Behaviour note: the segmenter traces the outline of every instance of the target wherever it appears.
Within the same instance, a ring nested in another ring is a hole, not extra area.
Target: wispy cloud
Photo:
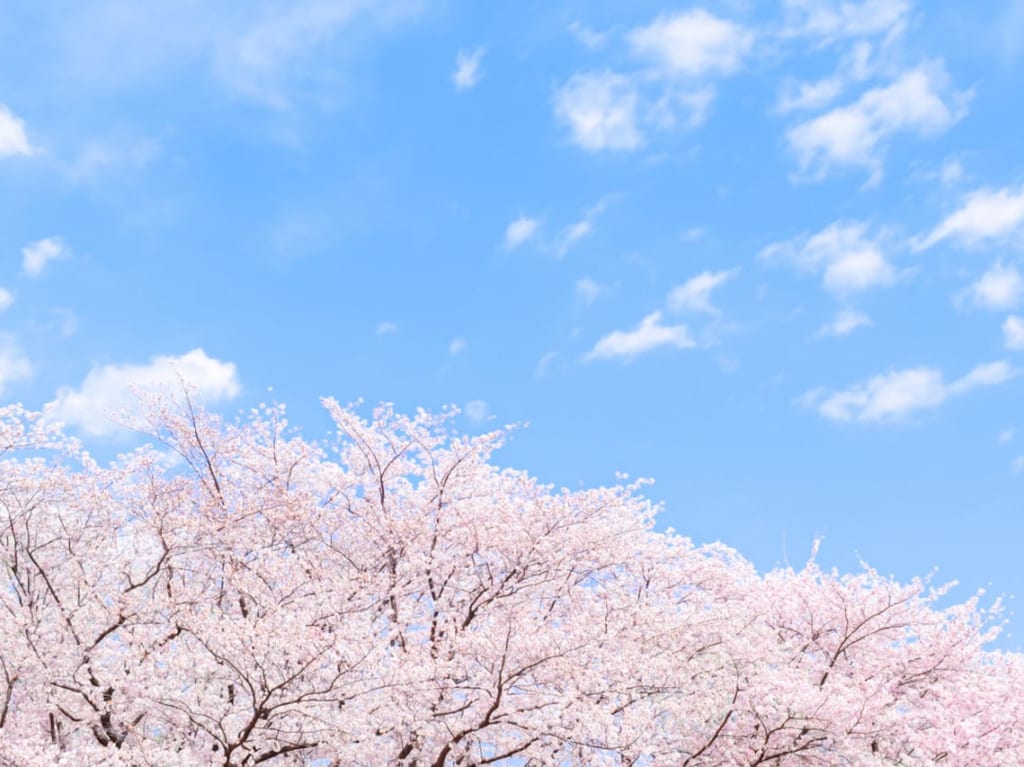
[[[560,231],[550,247],[558,258],[562,258],[579,242],[592,234],[594,230],[594,223],[600,215],[606,211],[614,196],[603,198],[585,210],[582,217]]]
[[[634,329],[626,331],[614,331],[601,338],[583,359],[587,361],[607,359],[617,359],[628,361],[643,353],[665,346],[683,349],[695,347],[695,343],[685,325],[665,325],[661,323],[662,316],[660,311],[656,311],[644,317]]]
[[[592,49],[600,48],[607,41],[608,35],[605,33],[601,33],[578,21],[574,21],[568,25],[567,29],[578,41],[586,47]]]
[[[788,241],[772,244],[763,249],[759,256],[762,261],[771,264],[784,264],[808,273],[821,273],[823,285],[828,291],[840,295],[846,295],[893,284],[899,275],[882,251],[880,243],[868,236],[866,224],[853,222],[836,222],[812,236],[803,235]]]
[[[25,156],[32,155],[34,150],[30,144],[26,133],[24,121],[16,116],[4,105],[0,103],[0,158],[20,155]]]
[[[7,311],[14,302],[14,296],[12,292],[5,288],[0,288],[0,312]]]
[[[1011,315],[1007,317],[1002,326],[1004,341],[1006,348],[1017,351],[1024,350],[1024,318],[1015,315]]]
[[[46,314],[45,319],[33,323],[34,328],[47,335],[55,335],[65,338],[70,338],[78,331],[79,321],[77,316],[69,307],[52,307]]]
[[[34,373],[34,367],[14,335],[6,332],[0,332],[0,395],[4,394],[8,385],[12,382],[31,378]]]
[[[505,247],[510,250],[518,247],[532,237],[537,231],[540,224],[540,220],[526,216],[521,216],[508,224],[505,231]]]
[[[460,354],[467,348],[467,343],[465,339],[461,337],[457,337],[450,342],[448,348],[448,354],[454,356]]]
[[[588,306],[594,303],[607,289],[607,288],[589,277],[583,277],[576,282],[575,287],[576,295]]]
[[[860,39],[851,45],[845,54],[840,57],[837,67],[832,74],[816,80],[804,81],[791,77],[784,77],[774,111],[780,114],[787,114],[793,112],[807,112],[823,109],[837,100],[847,89],[865,81],[877,72],[879,55],[877,50],[868,40]]]
[[[854,310],[847,309],[839,312],[833,321],[820,328],[817,334],[818,338],[827,337],[840,337],[845,336],[862,327],[869,327],[873,324],[870,318],[864,313]]]
[[[466,402],[463,408],[463,412],[467,418],[476,423],[481,423],[487,420],[490,415],[489,405],[486,401],[479,399],[475,399]]]
[[[65,165],[64,171],[68,179],[75,182],[82,182],[92,180],[103,175],[125,170],[138,171],[150,164],[162,152],[161,142],[152,138],[141,138],[127,136],[104,140],[89,140],[73,159]]]
[[[376,334],[380,335],[393,334],[398,331],[398,327],[397,323],[390,321],[380,321],[376,328]]]
[[[341,73],[358,47],[418,15],[424,5],[420,0],[267,0],[263,2],[204,3],[200,2],[148,3],[143,13],[135,0],[104,0],[100,7],[71,6],[50,11],[49,25],[55,30],[53,54],[60,66],[76,73],[76,80],[109,89],[176,76],[185,70],[192,77],[205,74],[234,97],[274,109],[289,109],[302,99],[325,103],[334,100]]]
[[[212,40],[217,71],[223,81],[238,94],[276,108],[286,108],[291,105],[293,92],[298,84],[309,81],[310,60],[318,60],[320,69],[326,69],[331,47],[344,32],[355,32],[357,26],[382,28],[392,25],[418,14],[419,3],[408,0],[383,0],[371,3],[360,0],[299,0],[295,2],[260,7],[241,30],[235,31],[228,43]]]
[[[948,238],[963,245],[971,246],[990,240],[996,240],[1018,232],[1024,223],[1024,184],[1016,189],[1008,187],[995,190],[979,189],[968,195],[963,205],[937,225],[928,235],[916,238],[912,244],[916,250],[925,250]]]
[[[546,376],[552,364],[560,355],[554,351],[549,351],[542,355],[542,356],[535,365],[534,373],[535,377],[540,378]]]
[[[452,74],[452,80],[457,90],[461,91],[470,89],[476,86],[482,77],[480,66],[486,50],[482,47],[478,47],[474,49],[459,51],[456,58],[456,67]]]
[[[674,311],[683,311],[700,312],[718,315],[719,311],[711,302],[712,291],[732,279],[738,273],[738,269],[717,271],[704,271],[672,289],[669,293],[667,299],[668,308]]]
[[[940,133],[962,118],[966,113],[971,94],[967,92],[952,93],[945,101],[940,94],[945,89],[946,77],[941,67],[934,65],[905,72],[890,85],[869,90],[856,101],[799,124],[788,131],[787,139],[796,156],[801,173],[804,177],[815,180],[821,179],[837,166],[859,166],[871,170],[870,184],[882,178],[884,148],[889,138],[900,133],[928,136]]]
[[[795,111],[815,110],[826,106],[835,100],[843,90],[844,82],[840,77],[830,77],[810,82],[801,82],[787,81],[784,85],[776,106],[776,111],[784,114]]]
[[[863,0],[859,2],[848,0],[783,0],[787,20],[782,34],[787,37],[800,36],[816,38],[820,44],[826,44],[849,38],[882,35],[890,37],[900,34],[904,30],[911,6],[909,0]]]
[[[838,392],[830,392],[820,389],[809,391],[800,400],[807,406],[815,408],[822,417],[836,421],[882,422],[898,420],[918,411],[938,408],[950,399],[982,387],[998,385],[1009,380],[1015,373],[1006,361],[998,361],[978,366],[962,377],[951,382],[946,382],[940,370],[926,367],[911,368],[882,374]]]
[[[564,256],[572,246],[592,233],[593,227],[590,218],[584,218],[572,224],[565,228],[558,238],[556,245],[556,251],[559,256]]]
[[[30,277],[39,277],[50,262],[69,257],[70,251],[64,242],[60,237],[48,237],[28,244],[22,250],[22,269]]]
[[[965,174],[963,166],[961,162],[958,158],[952,157],[944,160],[941,168],[938,174],[938,179],[943,186],[953,186],[963,179]]]

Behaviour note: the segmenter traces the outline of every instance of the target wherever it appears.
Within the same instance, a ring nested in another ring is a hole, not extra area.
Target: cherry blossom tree
[[[852,576],[823,570],[815,563],[761,575],[736,553],[720,545],[698,546],[673,532],[655,530],[656,508],[642,497],[643,482],[575,492],[559,491],[490,461],[507,434],[501,431],[471,437],[450,433],[449,414],[404,416],[384,406],[365,421],[354,408],[324,401],[338,432],[322,444],[305,440],[289,427],[282,407],[261,405],[245,420],[229,424],[184,398],[151,403],[143,429],[154,444],[102,465],[46,418],[14,406],[0,411],[0,764],[15,767],[54,765],[168,766],[517,765],[850,765],[1024,765],[1024,660],[986,648],[999,628],[999,607],[972,599],[956,606],[925,580],[901,584],[867,567]]]

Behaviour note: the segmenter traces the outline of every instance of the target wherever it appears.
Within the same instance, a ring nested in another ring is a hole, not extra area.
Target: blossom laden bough
[[[998,605],[984,610],[977,598],[951,608],[938,605],[944,592],[923,581],[900,584],[869,569],[846,577],[810,564],[760,575],[735,552],[654,530],[657,509],[640,495],[643,483],[573,492],[546,487],[525,473],[498,468],[489,461],[504,432],[468,437],[449,433],[448,414],[404,416],[382,406],[367,421],[354,409],[326,400],[339,435],[332,445],[307,442],[289,428],[283,407],[260,407],[247,422],[227,423],[184,398],[184,403],[150,402],[150,434],[162,447],[141,449],[101,467],[51,423],[17,407],[0,409],[0,765],[51,765],[485,765],[963,765],[1024,763],[1023,667],[1020,656],[985,650],[998,626]]]

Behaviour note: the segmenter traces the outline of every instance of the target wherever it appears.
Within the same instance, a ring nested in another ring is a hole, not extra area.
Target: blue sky
[[[127,385],[162,386],[179,370],[229,414],[270,397],[283,401],[311,437],[327,430],[319,396],[436,409],[456,403],[467,431],[529,421],[498,459],[566,487],[614,482],[616,470],[657,479],[649,494],[666,505],[661,521],[700,541],[723,540],[763,567],[804,561],[819,535],[824,562],[851,570],[859,558],[903,579],[939,567],[938,580],[960,579],[960,593],[1024,594],[1018,550],[1024,533],[1024,140],[1024,1],[796,0],[688,4],[600,2],[436,3],[415,0],[212,2],[7,2],[0,11],[0,381],[3,399],[48,408],[103,454],[131,444],[106,416],[128,403]]]

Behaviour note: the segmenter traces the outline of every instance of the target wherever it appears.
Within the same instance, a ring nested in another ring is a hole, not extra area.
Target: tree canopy
[[[338,433],[318,444],[289,428],[282,406],[263,406],[236,423],[186,404],[156,403],[143,426],[153,443],[102,466],[47,418],[11,405],[0,412],[0,763],[12,767],[52,765],[220,765],[227,767],[311,765],[607,765],[717,767],[724,765],[964,766],[1024,764],[1024,667],[1020,655],[987,649],[999,626],[998,603],[985,607],[977,597],[950,607],[926,578],[902,584],[871,569],[845,575],[809,564],[760,574],[735,551],[655,529],[657,508],[642,496],[642,482],[577,491],[558,490],[491,462],[506,433],[453,434],[447,415],[403,415],[381,406],[366,420],[355,409],[324,400]]]

